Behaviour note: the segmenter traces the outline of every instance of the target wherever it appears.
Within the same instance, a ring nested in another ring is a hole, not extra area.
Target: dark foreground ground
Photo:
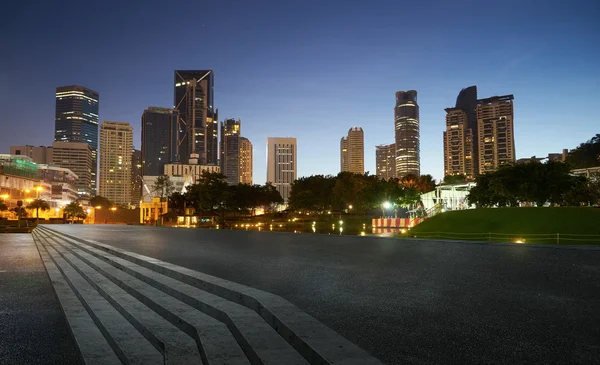
[[[589,364],[600,363],[600,249],[555,248],[514,245],[414,241],[368,237],[330,236],[323,235],[104,225],[53,225],[48,227],[86,239],[98,241],[274,293],[282,296],[388,364],[503,364],[526,363],[560,364],[571,363]]]
[[[30,234],[0,234],[0,365],[25,364],[61,364],[68,365],[81,363],[67,323],[35,245]]]

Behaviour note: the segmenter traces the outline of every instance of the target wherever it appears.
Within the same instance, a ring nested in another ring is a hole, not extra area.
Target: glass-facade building
[[[419,107],[417,103],[417,91],[413,90],[407,91],[398,91],[396,94],[396,104],[394,110],[395,131],[396,159],[396,174],[399,179],[409,174],[419,176],[420,174],[420,136],[419,113]]]
[[[237,185],[240,181],[240,144],[241,124],[241,120],[227,119],[221,123],[221,154],[220,165],[221,171],[227,178],[228,185]]]
[[[88,144],[92,150],[92,194],[96,194],[98,137],[99,133],[98,124],[99,102],[99,94],[95,91],[79,85],[56,87],[55,131],[55,136],[54,140],[57,142],[76,142]]]
[[[180,162],[178,147],[178,126],[179,112],[173,109],[154,107],[150,107],[143,112],[141,123],[142,127],[142,142],[141,147],[142,169],[142,176],[155,176],[162,175],[165,164]]]
[[[200,157],[199,164],[218,165],[218,150],[219,146],[218,133],[218,110],[214,110],[214,72],[210,70],[176,70],[174,80],[174,107],[179,111],[181,121],[179,128],[182,138],[180,139],[179,152],[182,161],[188,161],[190,154],[197,153]]]

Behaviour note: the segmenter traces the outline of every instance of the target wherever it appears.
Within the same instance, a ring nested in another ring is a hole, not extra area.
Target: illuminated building
[[[417,103],[417,92],[414,90],[405,91],[400,91],[396,92],[396,104],[394,110],[395,132],[396,156],[396,175],[399,179],[406,175],[410,174],[420,176],[420,137],[419,114],[419,107]]]
[[[165,164],[172,163],[181,162],[178,153],[178,124],[179,112],[174,109],[155,107],[148,107],[142,115],[141,123],[142,129],[141,153],[142,165],[142,175],[156,176],[162,174]],[[186,162],[188,157],[186,156]]]
[[[227,119],[221,123],[221,155],[220,162],[221,172],[226,176],[228,185],[237,185],[240,180],[240,146],[241,120]]]
[[[176,70],[174,80],[174,104],[179,113],[180,121],[179,125],[180,137],[179,154],[182,161],[187,161],[191,153],[195,153],[199,155],[200,164],[216,165],[218,161],[218,112],[214,108],[214,72],[210,70]]]
[[[240,137],[239,160],[240,164],[239,171],[239,183],[244,184],[253,185],[253,147],[251,142],[245,137]]]
[[[71,170],[78,177],[75,183],[76,188],[80,197],[85,198],[89,198],[92,194],[92,180],[93,158],[92,149],[89,144],[81,142],[53,142],[52,147],[52,163],[61,167]]]
[[[287,204],[292,182],[297,179],[297,147],[296,138],[267,137],[267,181],[273,184]]]
[[[506,95],[504,96],[495,96],[490,98],[477,100],[477,112],[479,174],[482,174],[495,171],[500,166],[506,164],[511,164],[515,162],[514,128],[513,119],[514,117],[513,104],[514,95]]]
[[[138,207],[140,203],[142,196],[142,154],[140,150],[135,150],[135,148],[132,152],[132,159],[131,166],[132,170],[131,177],[132,175],[131,184],[131,205]]]
[[[82,86],[73,85],[71,86],[56,87],[55,131],[55,136],[54,140],[57,142],[69,142],[86,143],[91,147],[92,153],[92,169],[91,173],[92,191],[92,195],[96,192],[98,136],[99,95],[97,92]]]
[[[396,177],[396,164],[395,160],[396,152],[395,143],[391,144],[376,146],[376,173],[377,177],[386,180]]]
[[[105,121],[101,126],[100,131],[100,173],[99,194],[116,204],[127,206],[131,203],[132,161],[133,139],[133,130],[129,123]]]
[[[443,133],[444,159],[444,176],[459,175],[464,175],[468,181],[473,181],[475,176],[474,139],[473,129],[468,127],[468,117],[465,110],[458,108],[446,108],[446,129]]]
[[[364,134],[362,128],[358,127],[352,127],[348,132],[347,137],[343,137],[341,141],[340,152],[341,167],[343,171],[359,174],[364,174]]]

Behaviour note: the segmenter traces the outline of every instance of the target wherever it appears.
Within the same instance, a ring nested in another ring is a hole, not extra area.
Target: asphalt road
[[[504,244],[457,243],[343,236],[108,225],[56,225],[48,227],[86,239],[94,240],[281,295],[387,364],[504,364],[527,363],[562,364],[574,363],[591,364],[600,363],[600,250],[552,248]]]
[[[81,363],[80,356],[57,298],[55,294],[36,247],[30,234],[0,234],[0,365],[25,364],[56,364],[69,365]]]

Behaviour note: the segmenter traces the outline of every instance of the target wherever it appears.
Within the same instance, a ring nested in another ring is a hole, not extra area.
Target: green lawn
[[[410,230],[409,235],[424,238],[467,239],[485,241],[502,241],[515,242],[519,240],[528,243],[590,244],[600,244],[600,209],[583,207],[554,207],[532,208],[523,207],[519,208],[475,209],[442,213],[429,219]]]

